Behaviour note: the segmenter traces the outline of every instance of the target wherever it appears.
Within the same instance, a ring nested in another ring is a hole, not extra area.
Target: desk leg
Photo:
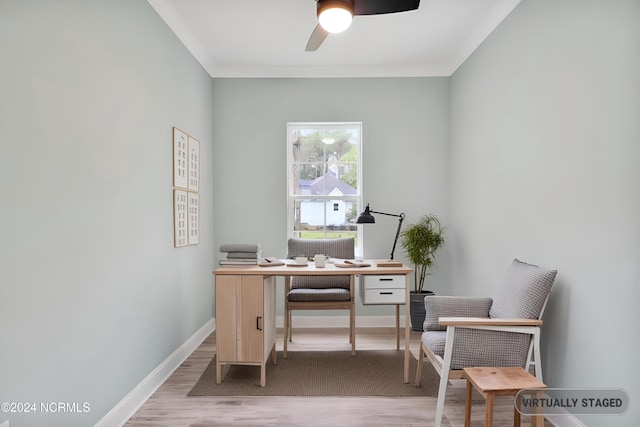
[[[356,339],[355,328],[355,294],[354,296],[355,290],[355,275],[351,274],[350,276],[350,290],[351,298],[350,321],[350,339],[352,347],[352,356],[356,356],[356,350],[355,343]]]
[[[274,341],[274,343],[271,352],[271,357],[273,366],[274,364],[275,366],[277,362],[277,358],[276,345]]]
[[[216,362],[216,384],[221,384],[221,364],[217,357]]]
[[[410,279],[410,274],[407,272],[405,282],[405,338],[404,371],[404,383],[409,383],[409,367],[410,345],[410,293],[409,289]],[[417,362],[422,363],[422,360]]]
[[[396,304],[396,332],[396,350],[400,350],[400,305]]]
[[[283,344],[283,358],[288,358],[287,347],[289,337],[290,319],[290,315],[288,307],[288,293],[290,289],[290,276],[285,276],[284,301],[284,326],[283,337],[284,335]]]

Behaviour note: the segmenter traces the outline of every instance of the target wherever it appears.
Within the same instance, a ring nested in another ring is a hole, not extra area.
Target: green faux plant
[[[401,232],[401,243],[406,253],[410,260],[415,266],[414,274],[415,278],[415,292],[421,293],[423,290],[425,279],[428,273],[427,270],[435,264],[435,256],[437,251],[444,243],[444,229],[436,215],[430,214],[421,217],[418,222],[410,225]]]

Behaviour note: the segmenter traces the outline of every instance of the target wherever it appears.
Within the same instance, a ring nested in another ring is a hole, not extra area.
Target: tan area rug
[[[287,360],[283,358],[279,351],[276,366],[268,362],[266,368],[266,387],[259,387],[260,368],[256,366],[230,365],[224,366],[222,383],[218,385],[215,381],[215,357],[209,364],[196,384],[186,396],[379,396],[386,397],[409,396],[437,396],[439,377],[429,362],[424,362],[423,371],[422,386],[417,388],[414,384],[415,371],[417,362],[414,356],[410,354],[410,384],[403,383],[404,352],[388,350],[374,351],[359,351],[354,358],[350,351],[306,352],[289,352]]]

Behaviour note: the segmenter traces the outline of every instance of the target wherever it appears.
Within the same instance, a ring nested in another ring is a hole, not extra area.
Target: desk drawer
[[[363,275],[364,279],[362,283],[365,289],[379,289],[400,288],[404,290],[405,286],[405,275]]]
[[[374,304],[406,304],[406,299],[405,287],[406,285],[406,275],[361,275],[360,292],[363,305]]]
[[[396,288],[384,289],[379,288],[377,289],[365,289],[363,295],[363,304],[405,304],[405,289]]]

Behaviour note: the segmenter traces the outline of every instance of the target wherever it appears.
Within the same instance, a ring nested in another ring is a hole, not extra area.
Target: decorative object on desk
[[[366,262],[360,261],[348,260],[344,260],[344,262],[336,262],[333,264],[337,267],[344,268],[353,268],[370,267],[371,265],[372,264]]]
[[[319,268],[324,268],[325,266],[326,258],[324,254],[316,254],[314,257],[314,262],[316,267]]]
[[[286,264],[281,260],[275,257],[266,257],[262,258],[258,265],[262,267],[269,267],[282,266]]]
[[[424,301],[424,297],[428,295],[433,295],[433,292],[424,290],[424,284],[429,268],[433,267],[435,263],[435,256],[437,251],[444,243],[444,229],[436,215],[432,214],[428,215],[424,215],[414,224],[409,225],[401,234],[401,243],[411,261],[415,266],[414,275],[414,291],[412,291],[410,296],[411,304],[410,304],[412,327],[413,331],[423,331],[423,325],[425,314]]]
[[[392,350],[359,350],[356,358],[352,356],[350,351],[290,351],[287,359],[282,358],[279,353],[277,365],[266,364],[267,378],[266,387],[260,387],[257,381],[260,376],[260,366],[232,365],[224,368],[224,376],[221,384],[216,384],[215,364],[215,356],[193,388],[186,395],[190,397],[201,396],[385,396],[392,397],[409,396],[432,397],[437,395],[438,374],[425,362],[421,377],[422,387],[417,387],[411,382],[406,385],[403,381],[403,352]],[[417,361],[412,354],[409,361],[410,372],[416,372]]]
[[[261,245],[258,243],[229,243],[220,245],[220,252],[226,252],[227,254],[226,258],[220,260],[219,264],[222,266],[250,266],[257,265],[260,258],[261,260]]]
[[[358,215],[356,219],[356,224],[371,224],[375,223],[375,217],[370,214],[374,213],[389,216],[398,217],[399,221],[389,260],[383,262],[387,264],[384,266],[402,266],[402,263],[399,261],[394,261],[394,254],[398,239],[400,235],[401,226],[403,221],[405,217],[405,213],[395,214],[387,213],[371,210],[369,204],[366,205],[365,211]],[[378,264],[379,267],[383,265]]]

